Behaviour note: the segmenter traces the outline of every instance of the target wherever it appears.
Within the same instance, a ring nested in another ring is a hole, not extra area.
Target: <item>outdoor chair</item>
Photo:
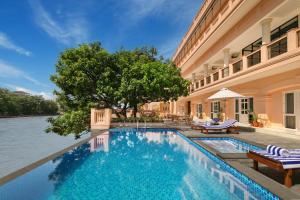
[[[211,131],[219,131],[221,132],[225,130],[227,134],[228,133],[234,133],[238,134],[238,127],[237,127],[234,125],[237,121],[233,119],[231,119],[224,121],[222,124],[216,125],[207,124],[199,125],[199,127],[196,127],[203,133],[204,133],[208,134],[210,130]]]
[[[247,153],[247,157],[253,160],[253,168],[258,171],[258,164],[261,163],[273,169],[284,172],[284,184],[286,187],[290,187],[294,184],[293,183],[292,179],[294,172],[300,170],[300,149],[286,150],[279,147],[277,147],[270,145],[269,145],[266,150],[254,151],[250,151]],[[288,152],[288,155],[281,154],[281,152],[285,152],[284,151]],[[270,151],[269,150],[270,146],[274,149]]]

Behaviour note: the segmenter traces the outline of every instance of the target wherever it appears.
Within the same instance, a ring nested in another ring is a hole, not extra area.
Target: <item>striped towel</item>
[[[296,150],[289,150],[289,157],[285,157],[272,154],[270,154],[267,150],[253,151],[254,152],[261,155],[265,157],[267,157],[274,160],[279,162],[282,163],[284,169],[300,168],[300,154],[298,149],[294,149]]]
[[[267,148],[266,147],[268,153],[273,155],[285,157],[295,156],[299,155],[300,157],[300,149],[295,149],[289,150],[273,145],[268,145]]]
[[[267,152],[270,154],[277,155],[275,156],[289,157],[289,151],[283,148],[273,145],[268,145],[267,148]]]

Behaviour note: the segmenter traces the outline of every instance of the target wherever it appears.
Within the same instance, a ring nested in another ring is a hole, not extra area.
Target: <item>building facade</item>
[[[279,127],[300,130],[300,20],[300,0],[205,0],[172,58],[175,64],[180,68],[183,77],[191,81],[189,96],[180,98],[177,102],[171,102],[169,107],[172,114],[183,115],[216,117],[221,113],[226,113],[226,118],[234,118],[243,123],[248,123],[254,115],[259,117],[266,127]],[[245,96],[245,98],[222,101],[209,101],[208,97],[224,87],[228,88]]]

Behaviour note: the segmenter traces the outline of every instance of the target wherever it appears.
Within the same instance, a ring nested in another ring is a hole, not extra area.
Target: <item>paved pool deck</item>
[[[286,148],[300,148],[300,135],[288,134],[279,134],[278,132],[274,133],[246,132],[242,132],[239,134],[219,134],[221,133],[204,134],[197,130],[181,130],[180,132],[189,138],[210,137],[232,137],[246,141],[253,144],[256,144],[263,147],[267,146],[269,144],[277,145]],[[282,192],[287,191],[285,186],[282,185],[282,187],[278,184],[269,185],[274,181],[278,183],[283,184],[283,173],[269,168],[260,164],[259,167],[259,172],[255,171],[252,167],[252,160],[245,158],[241,159],[233,158],[222,158],[227,162],[235,167],[240,168],[239,171],[246,170],[250,177],[256,177],[258,182],[264,182],[271,187],[269,188],[276,191],[282,190]],[[298,171],[294,174],[293,179],[294,185],[288,189],[294,193],[300,195],[300,171]],[[288,197],[284,199],[296,199],[294,198],[288,198]],[[276,185],[275,188],[272,186]],[[263,174],[263,176],[260,175]]]

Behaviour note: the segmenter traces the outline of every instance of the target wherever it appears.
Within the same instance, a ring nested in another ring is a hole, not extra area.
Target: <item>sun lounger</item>
[[[226,133],[234,133],[238,134],[238,128],[235,126],[234,125],[237,121],[233,119],[232,119],[224,121],[222,124],[216,125],[208,125],[204,124],[199,126],[199,130],[200,128],[201,132],[208,133],[208,131],[212,130],[215,131],[224,131],[225,129]]]
[[[265,150],[259,151],[250,151],[247,153],[247,157],[251,159],[253,159],[253,168],[258,171],[258,163],[261,163],[273,169],[284,172],[284,185],[288,187],[289,187],[293,186],[292,177],[296,170],[300,170],[300,149],[290,150],[288,150],[288,155],[286,156],[280,155],[280,151],[281,150],[277,149],[272,151]]]

